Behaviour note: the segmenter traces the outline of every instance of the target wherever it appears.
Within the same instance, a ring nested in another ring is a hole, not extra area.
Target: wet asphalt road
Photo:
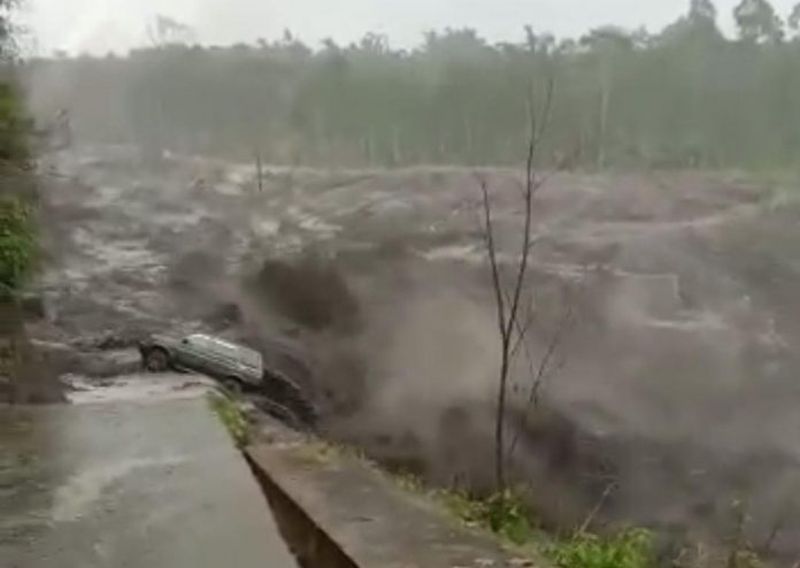
[[[43,408],[0,408],[0,568],[139,568],[279,568],[296,566],[280,536],[267,504],[244,461],[207,405],[202,389],[189,389],[175,382],[171,388],[150,388],[134,380],[114,393],[114,388],[102,396],[82,396],[80,404]]]

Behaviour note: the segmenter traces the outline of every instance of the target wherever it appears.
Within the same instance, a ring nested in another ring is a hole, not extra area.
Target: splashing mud
[[[57,523],[75,521],[79,519],[87,513],[94,502],[98,500],[107,487],[127,476],[137,474],[139,470],[155,467],[174,466],[183,463],[185,459],[175,458],[157,460],[153,459],[143,459],[119,461],[84,470],[69,480],[55,491],[53,507],[51,513],[52,520]]]
[[[492,414],[498,351],[491,292],[482,256],[478,193],[471,171],[414,169],[391,172],[295,172],[288,188],[282,171],[269,173],[263,193],[255,191],[253,168],[172,157],[157,173],[126,166],[119,149],[114,156],[95,150],[80,159],[65,155],[52,159],[69,181],[53,181],[46,197],[55,261],[45,282],[52,320],[37,331],[43,339],[91,352],[94,338],[160,330],[211,330],[259,345],[318,399],[327,436],[357,444],[385,463],[416,471],[434,481],[481,487],[490,483]],[[789,347],[800,339],[797,296],[800,211],[789,205],[771,209],[766,192],[733,176],[677,174],[556,175],[543,190],[537,211],[534,293],[539,316],[529,338],[531,358],[538,361],[567,303],[575,302],[578,321],[563,347],[564,363],[544,387],[542,405],[528,413],[529,370],[525,364],[515,369],[513,402],[507,425],[517,440],[513,469],[519,479],[534,484],[544,518],[560,526],[581,520],[611,484],[617,488],[601,510],[600,521],[626,520],[660,528],[676,537],[726,538],[732,501],[743,498],[751,509],[748,538],[759,543],[780,523],[771,547],[775,554],[796,554],[800,516],[786,513],[786,503],[795,503],[797,460],[797,357]],[[514,172],[486,171],[495,200],[501,261],[512,257],[518,230]]]

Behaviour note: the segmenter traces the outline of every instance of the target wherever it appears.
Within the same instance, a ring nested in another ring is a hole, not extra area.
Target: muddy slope
[[[379,171],[270,170],[262,193],[257,192],[252,167],[193,159],[170,159],[157,171],[144,170],[126,149],[105,149],[49,158],[58,173],[47,193],[52,261],[45,283],[50,321],[37,330],[39,340],[72,357],[123,357],[138,335],[154,330],[207,330],[254,342],[313,394],[323,411],[327,435],[362,445],[375,456],[443,483],[487,484],[490,478],[492,405],[497,364],[495,320],[481,240],[479,194],[473,172],[454,169]],[[538,204],[534,295],[540,315],[531,335],[530,357],[538,361],[566,304],[576,305],[577,322],[563,348],[563,364],[544,389],[543,410],[524,420],[529,381],[525,364],[515,375],[515,408],[508,427],[516,434],[515,471],[557,498],[540,503],[547,516],[560,523],[581,517],[611,482],[618,487],[602,512],[606,518],[667,525],[674,531],[725,536],[732,499],[744,496],[750,504],[752,541],[763,539],[782,521],[772,547],[788,552],[795,548],[797,522],[784,505],[795,498],[799,391],[793,378],[800,367],[792,348],[800,340],[798,286],[800,279],[800,212],[790,204],[772,205],[769,193],[731,176],[675,173],[552,177]],[[520,206],[515,172],[489,171],[502,261],[517,248]]]

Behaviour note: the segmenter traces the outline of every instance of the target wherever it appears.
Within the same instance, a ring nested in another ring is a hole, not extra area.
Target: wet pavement
[[[296,566],[277,528],[260,489],[222,426],[209,410],[203,387],[182,377],[165,378],[160,386],[155,378],[122,381],[101,392],[76,392],[76,404],[42,408],[0,407],[0,568],[128,567],[133,568],[218,568],[225,565],[234,568],[278,568]]]

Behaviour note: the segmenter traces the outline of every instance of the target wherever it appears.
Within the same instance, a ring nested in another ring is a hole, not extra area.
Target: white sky
[[[425,30],[470,26],[491,41],[515,41],[523,39],[523,25],[530,24],[538,31],[550,31],[559,36],[578,36],[593,27],[611,23],[630,28],[644,25],[651,31],[658,30],[684,13],[689,0],[26,0],[27,5],[20,19],[32,32],[34,49],[41,54],[49,54],[55,49],[102,54],[111,50],[123,51],[146,42],[145,26],[157,14],[163,14],[194,27],[201,43],[228,44],[241,41],[253,42],[260,37],[276,39],[286,27],[309,44],[317,45],[320,40],[330,36],[339,43],[346,43],[373,31],[386,34],[394,47],[408,47],[418,44]],[[731,8],[740,0],[716,0],[723,29],[732,30]],[[774,6],[784,18],[796,0],[772,0]]]

